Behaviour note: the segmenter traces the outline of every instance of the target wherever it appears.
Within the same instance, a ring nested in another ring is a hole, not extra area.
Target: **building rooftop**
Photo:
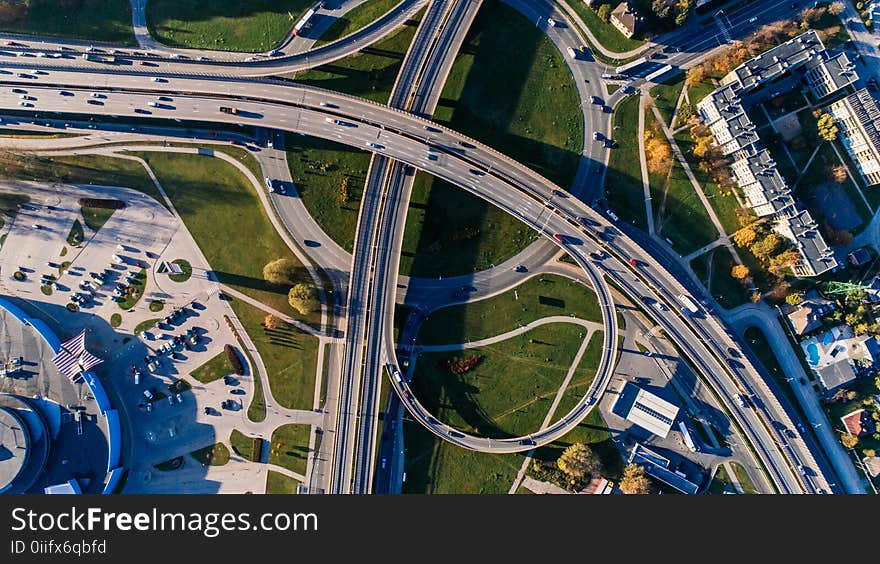
[[[731,167],[735,180],[743,191],[750,206],[759,217],[775,214],[795,204],[790,189],[776,167],[776,163],[765,148],[761,148],[758,152],[744,157],[733,163]]]
[[[732,71],[724,78],[723,83],[738,82],[745,89],[749,90],[763,83],[774,79],[786,72],[790,71],[804,64],[816,55],[824,50],[824,46],[814,30],[810,30],[747,61]]]
[[[679,407],[631,383],[627,382],[619,394],[613,410],[622,416],[628,421],[660,437],[665,438],[671,429],[679,410]]]
[[[848,432],[859,437],[872,434],[876,427],[870,413],[864,409],[859,409],[841,417],[841,421]]]
[[[642,18],[638,13],[628,2],[624,1],[617,5],[611,12],[611,17],[618,21],[628,32],[631,35],[636,32]]]
[[[858,76],[854,63],[850,61],[845,53],[840,53],[830,56],[826,50],[821,57],[813,57],[805,64],[805,80],[809,88],[817,98],[823,98],[858,80]]]
[[[816,276],[833,269],[839,265],[832,251],[819,231],[818,225],[812,218],[807,210],[802,210],[786,215],[778,220],[782,228],[781,232],[789,237],[798,249],[801,255],[802,263],[800,269],[796,268],[796,272],[803,275]]]
[[[869,142],[873,146],[874,150],[880,152],[880,109],[874,99],[870,94],[867,89],[863,88],[845,98],[854,112],[856,118],[864,128]]]
[[[783,310],[793,329],[797,335],[803,335],[820,328],[822,324],[821,318],[836,308],[834,302],[820,297],[814,292],[810,292],[803,302],[795,306],[786,306]]]
[[[679,469],[674,469],[669,459],[649,449],[640,443],[635,443],[628,462],[638,464],[645,468],[646,473],[685,494],[696,494],[699,490],[700,484],[694,481],[684,472]]]
[[[866,470],[871,477],[875,477],[880,476],[880,457],[876,456],[872,456],[870,457],[866,457],[862,459]]]
[[[822,384],[826,390],[830,391],[845,385],[855,380],[857,376],[854,367],[848,360],[844,359],[833,363],[818,370],[817,374]]]

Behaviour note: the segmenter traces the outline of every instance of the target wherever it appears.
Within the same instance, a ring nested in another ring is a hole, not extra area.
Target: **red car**
[[[630,261],[629,261],[632,266],[638,266],[638,263],[636,259],[632,259],[631,257]]]
[[[563,243],[565,242],[563,237],[561,234],[557,233],[553,235],[554,239],[561,243]]]

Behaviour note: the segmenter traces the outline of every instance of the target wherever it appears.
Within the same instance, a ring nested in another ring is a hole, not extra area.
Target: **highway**
[[[669,304],[670,312],[662,315],[649,311],[713,387],[738,422],[780,491],[830,491],[825,472],[801,437],[789,442],[771,429],[773,420],[795,427],[756,368],[747,358],[736,362],[742,366],[728,366],[728,350],[739,347],[722,324],[712,315],[690,320],[677,313],[675,296],[687,290],[643,248],[624,233],[608,234],[609,221],[572,197],[553,201],[553,185],[525,167],[472,140],[443,128],[429,140],[424,133],[427,122],[394,110],[333,93],[297,86],[202,78],[168,78],[166,83],[153,83],[148,77],[122,74],[98,78],[93,74],[53,71],[28,79],[3,74],[0,79],[29,85],[35,110],[140,116],[169,115],[185,119],[251,123],[286,130],[298,131],[362,147],[381,135],[383,154],[427,171],[475,193],[535,226],[548,238],[552,237],[551,229],[572,233],[582,244],[565,243],[567,249],[583,267],[589,265],[588,251],[604,243],[613,256],[600,262],[607,275],[637,301],[645,295]],[[405,386],[394,386],[414,416],[424,415],[423,423],[438,435],[466,447],[497,452],[512,452],[531,448],[473,437],[449,437],[449,430],[432,423],[415,402],[407,401]],[[109,92],[106,99],[92,99],[85,91],[72,89],[73,84],[87,87],[96,82],[106,87],[153,91],[149,94]],[[174,95],[170,107],[136,115],[135,109],[149,111],[147,103],[168,89],[210,96]],[[238,117],[221,114],[217,109],[222,102],[213,92],[250,98],[233,102],[240,110]],[[742,409],[731,398],[742,391],[759,400],[754,408]],[[33,82],[59,84],[75,95],[61,97],[56,88],[33,87]],[[2,107],[21,111],[17,99],[4,92]],[[588,217],[606,231],[578,226],[581,217]],[[428,145],[441,153],[437,161],[426,160]],[[329,125],[325,119],[343,119],[356,127]],[[812,475],[802,480],[796,467],[803,464]],[[318,103],[329,99],[339,107],[331,110]],[[641,266],[631,267],[628,259],[636,259]],[[602,232],[614,241],[602,241]]]

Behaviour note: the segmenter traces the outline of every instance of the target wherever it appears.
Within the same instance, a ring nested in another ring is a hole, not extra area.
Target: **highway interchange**
[[[330,487],[330,491],[369,493],[373,474],[379,380],[385,370],[409,414],[442,439],[466,448],[497,453],[526,451],[559,438],[581,421],[603,391],[616,356],[616,322],[607,279],[637,302],[652,299],[667,305],[667,311],[645,310],[662,327],[725,405],[777,491],[787,493],[835,491],[835,479],[818,446],[807,436],[785,437],[775,429],[774,421],[794,430],[793,416],[748,357],[731,358],[742,346],[720,319],[710,311],[693,318],[680,314],[676,296],[696,293],[630,231],[584,203],[596,200],[605,154],[588,139],[571,195],[531,170],[470,138],[423,119],[431,114],[450,63],[479,2],[432,2],[423,22],[404,65],[391,104],[387,106],[290,82],[249,78],[305,68],[333,60],[302,54],[249,63],[157,60],[158,67],[97,64],[75,59],[0,56],[0,82],[24,90],[35,99],[27,110],[236,123],[317,136],[375,152],[365,193],[345,300],[345,346]],[[605,353],[592,387],[578,405],[554,424],[529,436],[498,440],[467,435],[438,422],[415,398],[406,383],[393,377],[398,371],[391,319],[397,286],[397,267],[412,168],[426,171],[473,193],[512,214],[571,255],[593,283],[602,305]],[[583,101],[598,94],[611,106],[623,93],[608,98],[600,77],[603,67],[585,58],[570,64]],[[668,55],[667,63],[682,66],[698,60],[719,40],[711,29],[700,38],[670,35],[667,44],[686,43],[689,48]],[[585,113],[585,138],[595,130],[610,134],[610,115],[592,106]],[[510,3],[525,13],[565,18],[543,2]],[[405,19],[384,18],[384,24],[364,28],[365,37],[374,42]],[[757,8],[763,22],[784,16],[789,4],[781,2]],[[547,30],[561,44],[582,42],[571,25]],[[323,48],[337,58],[363,47],[343,41]],[[22,110],[18,98],[7,94],[0,99],[4,110]],[[755,399],[755,408],[741,408],[733,397],[742,392]],[[743,35],[752,29],[743,19],[732,22],[730,34]],[[394,12],[411,14],[427,2],[404,2]],[[219,112],[220,105],[234,105],[239,111],[235,117]],[[160,107],[149,106],[159,94],[172,98]],[[347,277],[333,279],[337,287]],[[609,256],[596,259],[603,250]]]

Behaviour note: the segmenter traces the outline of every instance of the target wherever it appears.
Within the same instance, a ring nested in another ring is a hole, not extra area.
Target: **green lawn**
[[[297,82],[369,99],[381,103],[387,103],[403,59],[415,34],[420,15],[384,39],[344,59],[303,72],[296,75]]]
[[[533,22],[499,0],[486,0],[480,9],[450,72],[435,116],[437,120],[506,154],[563,187],[568,187],[574,178],[582,145],[584,127],[576,87],[562,55]]]
[[[740,464],[736,462],[730,462],[730,465],[742,489],[744,494],[756,494],[758,493],[752,481],[748,475],[744,467]]]
[[[408,276],[431,277],[462,275],[489,268],[513,256],[537,238],[537,233],[507,213],[483,200],[449,183],[419,171],[416,177],[408,210],[400,261],[400,273]]]
[[[729,309],[745,303],[749,300],[746,289],[740,282],[732,277],[730,273],[735,263],[731,255],[725,247],[718,247],[712,251],[712,271],[708,289],[722,307]]]
[[[99,155],[53,156],[15,155],[8,153],[0,153],[0,176],[7,178],[16,178],[26,180],[38,179],[43,181],[76,184],[120,186],[135,189],[148,195],[164,205],[164,201],[142,165],[133,161]]]
[[[311,410],[313,406],[317,364],[317,338],[285,323],[275,329],[267,329],[263,324],[266,313],[240,300],[233,299],[231,303],[233,309],[259,352],[267,371],[272,394],[281,406],[293,409]],[[253,374],[254,382],[259,380],[258,374]]]
[[[299,483],[297,480],[279,472],[269,470],[267,474],[266,494],[283,494],[285,495],[296,494]]]
[[[0,229],[5,225],[5,221],[14,217],[17,212],[20,205],[25,204],[30,201],[30,197],[22,194],[0,193]]]
[[[651,88],[650,93],[658,109],[664,120],[667,127],[671,127],[671,123],[675,113],[675,109],[684,86],[685,77],[685,73],[678,73],[669,79],[668,81]]]
[[[132,284],[131,282],[128,287],[131,293],[126,295],[125,299],[123,301],[117,302],[120,308],[124,310],[129,310],[135,306],[141,298],[143,296],[147,282],[147,277],[146,270],[142,268],[135,274]]]
[[[319,40],[315,42],[315,47],[323,44],[332,42],[347,36],[357,31],[376,20],[396,6],[402,0],[369,0],[342,15],[322,34]]]
[[[428,410],[445,423],[469,433],[496,438],[523,435],[538,430],[587,332],[582,327],[569,324],[556,323],[538,327],[518,336],[487,346],[463,351],[422,353],[419,357],[412,385],[415,394]],[[449,359],[469,358],[482,355],[482,361],[474,368],[462,375],[455,375],[442,364]]]
[[[642,229],[647,229],[647,220],[645,214],[644,197],[639,160],[638,127],[638,114],[639,98],[635,96],[628,96],[617,105],[613,119],[614,127],[613,137],[619,146],[611,151],[605,181],[605,193],[609,206],[622,220],[633,224]]]
[[[270,50],[285,38],[301,15],[313,4],[312,0],[249,0],[245,2],[229,2],[218,0],[149,0],[146,9],[147,22],[150,33],[157,40],[169,46],[231,51],[253,52]]]
[[[228,463],[230,454],[228,448],[222,443],[218,443],[204,447],[190,453],[197,461],[203,464],[214,466],[221,466]]]
[[[122,319],[121,314],[117,313],[113,313],[110,318],[110,324],[112,327],[117,328],[121,325],[122,321]]]
[[[729,476],[724,466],[723,465],[719,465],[707,490],[707,494],[719,495],[723,495],[725,491],[732,493],[738,493],[736,489],[732,484]]]
[[[255,364],[250,354],[246,349],[242,348],[250,368],[250,372],[253,382],[253,396],[250,402],[247,413],[248,419],[254,422],[261,422],[265,420],[266,416],[266,403],[261,380],[258,376],[254,374]],[[240,346],[242,344],[239,340]]]
[[[230,443],[235,453],[249,461],[253,461],[255,452],[254,443],[254,437],[248,436],[236,429],[233,429],[230,436]]]
[[[288,134],[285,141],[288,165],[292,177],[303,203],[324,232],[347,251],[352,251],[360,204],[370,158],[370,153],[331,141],[312,137]],[[345,181],[346,191],[341,190]]]
[[[702,189],[726,233],[731,234],[740,228],[736,213],[740,206],[733,191],[724,190],[716,184],[710,175],[702,170],[692,152],[694,144],[688,131],[683,130],[674,135],[676,141],[697,181]],[[708,214],[704,214],[706,224],[700,227],[703,237],[708,238],[706,243],[717,237],[715,227],[709,222]],[[691,186],[690,190],[695,198],[696,194]],[[700,202],[699,209],[706,210]]]
[[[189,375],[203,384],[207,384],[225,376],[232,375],[234,370],[226,355],[225,351],[221,351],[211,359],[192,371]]]
[[[173,274],[169,275],[169,279],[174,282],[181,283],[187,281],[191,277],[192,271],[192,267],[190,263],[184,259],[176,259],[172,261],[172,263],[180,266],[183,271],[179,274]]]
[[[445,308],[432,312],[421,328],[418,336],[420,343],[429,345],[459,343],[478,340],[504,333],[538,319],[554,315],[572,316],[601,323],[601,311],[594,291],[576,281],[554,274],[536,275],[513,289],[490,298]]]
[[[829,212],[834,211],[833,208],[828,208],[827,201],[820,200],[815,193],[815,189],[822,184],[835,184],[832,174],[832,168],[842,164],[830,143],[823,142],[811,164],[804,172],[795,192],[796,197],[802,202],[813,218],[821,225],[825,219],[833,222],[835,218]],[[854,207],[859,219],[859,225],[851,230],[854,234],[873,215],[851,180],[847,178],[840,186]]]
[[[709,78],[699,83],[688,87],[688,98],[694,107],[704,98],[714,91],[716,87]]]
[[[30,0],[27,15],[22,19],[0,24],[0,31],[47,36],[55,36],[88,40],[105,41],[130,45],[136,45],[132,24],[131,10],[129,0],[88,0],[73,2],[66,0]],[[4,3],[14,5],[18,2]]]
[[[286,258],[299,265],[299,261],[276,232],[259,200],[254,188],[239,171],[227,162],[208,156],[188,154],[147,152],[139,154],[151,167],[192,235],[211,265],[213,273],[220,281],[278,310],[316,326],[320,324],[320,312],[303,316],[289,305],[287,299],[288,286],[270,284],[263,279],[262,268],[267,263],[280,258]],[[297,281],[312,282],[306,270],[299,267]]]
[[[141,322],[136,325],[133,332],[136,335],[140,335],[141,332],[148,330],[155,326],[161,319],[159,318],[152,319],[148,319]]]
[[[281,466],[299,474],[306,474],[309,444],[310,426],[302,424],[284,424],[274,430],[271,436],[269,463]]]
[[[96,232],[106,223],[116,210],[112,209],[89,207],[82,207],[81,212],[85,223],[92,231]]]
[[[68,245],[75,247],[83,242],[85,237],[84,230],[81,222],[77,219],[75,219],[72,225],[69,233],[66,239]]]
[[[575,10],[593,34],[598,42],[608,50],[622,53],[639,47],[643,45],[644,41],[628,38],[617,29],[613,25],[602,20],[594,10],[586,5],[586,3],[580,0],[563,0]],[[613,2],[612,7],[617,6]]]

